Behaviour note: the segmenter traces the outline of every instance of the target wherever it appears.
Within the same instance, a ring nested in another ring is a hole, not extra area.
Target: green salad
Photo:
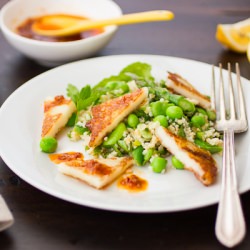
[[[222,143],[221,134],[215,130],[214,125],[216,115],[213,110],[207,110],[196,105],[194,101],[169,91],[166,86],[166,80],[156,81],[151,72],[151,65],[145,63],[137,62],[126,66],[118,75],[114,75],[104,79],[93,87],[86,85],[80,90],[70,83],[67,88],[67,94],[73,101],[77,107],[77,111],[70,119],[67,125],[72,127],[68,135],[71,140],[83,140],[85,150],[93,156],[106,158],[113,157],[132,156],[138,166],[143,166],[149,163],[154,172],[160,173],[165,170],[167,163],[166,156],[171,155],[161,144],[155,134],[156,127],[160,125],[166,128],[174,134],[183,138],[212,153],[219,153],[222,149]],[[113,131],[104,137],[103,142],[98,146],[92,149],[88,145],[89,139],[91,135],[91,131],[86,127],[86,123],[92,118],[91,109],[94,106],[129,93],[144,87],[148,87],[148,98],[138,108],[131,113],[122,121],[118,125]],[[172,165],[178,169],[183,169],[182,161],[172,156]]]

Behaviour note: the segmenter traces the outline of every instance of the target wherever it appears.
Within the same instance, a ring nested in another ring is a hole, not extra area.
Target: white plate
[[[166,174],[161,175],[152,173],[146,168],[138,168],[137,170],[140,176],[148,180],[149,186],[146,191],[138,193],[132,193],[119,189],[115,183],[105,190],[96,190],[83,183],[60,174],[49,160],[47,155],[39,151],[39,144],[43,110],[43,101],[46,97],[61,94],[66,94],[66,87],[69,82],[80,87],[86,84],[95,84],[105,77],[116,74],[124,67],[133,62],[139,61],[148,63],[152,65],[152,72],[156,79],[165,79],[167,71],[177,72],[194,84],[201,92],[209,94],[211,74],[211,66],[207,64],[180,58],[149,55],[123,55],[121,56],[111,56],[89,59],[69,64],[53,69],[34,78],[24,84],[12,94],[2,106],[0,113],[0,150],[1,156],[8,166],[20,177],[35,187],[49,194],[74,203],[107,210],[133,212],[165,212],[185,210],[209,205],[218,202],[220,183],[220,171],[217,183],[209,187],[204,186],[188,171],[175,170],[170,167]],[[250,165],[249,156],[250,132],[236,136],[236,164],[240,192],[248,191],[250,187]],[[81,150],[81,143],[70,142],[66,136],[60,135],[58,152],[70,150]],[[246,95],[246,105],[250,108],[250,86],[248,80],[242,78],[243,85]]]

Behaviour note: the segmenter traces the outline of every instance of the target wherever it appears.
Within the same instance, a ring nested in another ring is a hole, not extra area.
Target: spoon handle
[[[138,23],[146,22],[161,21],[165,21],[173,19],[174,15],[172,12],[165,10],[157,10],[153,11],[150,11],[138,13],[128,14],[124,15],[120,17],[110,19],[102,20],[97,20],[95,21],[97,25],[105,26],[108,25],[112,24],[113,25],[122,25]]]

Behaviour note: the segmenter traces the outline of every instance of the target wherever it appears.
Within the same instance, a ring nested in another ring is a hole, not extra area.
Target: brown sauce
[[[98,28],[82,32],[77,34],[66,36],[58,36],[50,37],[39,35],[32,31],[32,27],[33,23],[42,17],[37,17],[35,18],[30,18],[26,20],[22,23],[16,28],[16,32],[20,35],[24,37],[29,38],[35,40],[53,42],[63,42],[74,41],[83,39],[97,35],[104,32],[104,28]],[[87,20],[87,18],[78,16],[67,15],[65,14],[60,14],[60,16],[70,17],[74,17],[74,18],[83,20]],[[51,29],[51,27],[45,27],[43,28],[50,29]]]
[[[125,189],[131,192],[139,192],[144,191],[146,190],[148,186],[148,182],[145,180],[134,174],[129,174],[131,175],[126,175],[122,177],[121,178],[118,182],[118,187],[124,189]]]

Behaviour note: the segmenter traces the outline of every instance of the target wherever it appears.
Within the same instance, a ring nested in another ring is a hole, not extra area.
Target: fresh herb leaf
[[[91,105],[99,98],[100,94],[97,92],[92,91],[90,86],[88,85],[87,85],[80,90],[82,91],[79,91],[77,87],[71,84],[68,84],[67,89],[67,96],[69,96],[75,104],[77,108],[77,111],[80,111],[87,108]]]
[[[87,108],[88,107],[94,103],[99,97],[99,95],[91,95],[89,98],[85,99],[79,99],[77,105],[77,110],[80,111]]]
[[[82,100],[89,98],[91,95],[91,87],[88,85],[86,85],[86,86],[82,88],[79,95],[79,99],[84,99]]]
[[[118,75],[114,75],[107,78],[105,78],[101,81],[94,87],[93,88],[94,91],[98,90],[104,93],[106,92],[105,89],[106,86],[109,82],[118,81],[128,82],[134,79],[138,79],[145,80],[148,82],[151,82],[155,80],[151,74],[151,67],[149,64],[138,62],[137,62],[129,65],[122,70],[121,71]]]
[[[150,65],[146,63],[136,62],[137,63],[133,63],[124,68],[120,73],[120,75],[127,76],[127,81],[132,80],[133,76],[132,78],[131,75],[135,75],[140,79],[144,79],[147,81],[153,81],[154,79],[154,78],[151,74],[151,65]]]
[[[79,98],[79,93],[80,95],[79,91],[76,86],[72,85],[73,84],[68,84],[66,91],[67,89],[67,96],[70,97],[75,104],[76,106],[77,104],[77,102]]]
[[[123,81],[123,76],[116,75],[118,76],[111,76],[107,78],[105,78],[101,81],[95,86],[93,87],[93,91],[100,91],[105,93],[106,92],[105,87],[109,82],[118,81]]]
[[[71,84],[68,84],[67,89],[67,96],[70,97],[75,104],[78,112],[82,110],[86,109],[91,105],[97,102],[100,96],[106,93],[107,91],[106,85],[110,82],[114,81],[119,82],[125,82],[125,83],[134,79],[144,79],[148,82],[144,82],[143,86],[148,86],[154,79],[151,73],[151,67],[149,64],[138,62],[129,65],[122,70],[118,75],[114,75],[104,79],[101,81],[91,89],[90,85],[87,85],[79,91],[77,87]],[[77,119],[78,113],[76,117],[76,123]]]

